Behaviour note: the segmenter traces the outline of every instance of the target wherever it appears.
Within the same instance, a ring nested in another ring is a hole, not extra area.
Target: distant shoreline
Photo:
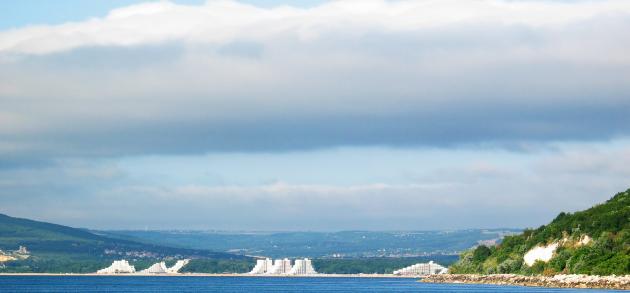
[[[107,274],[85,273],[0,273],[0,276],[88,276],[111,277],[190,277],[251,277],[278,278],[393,278],[416,279],[422,278],[422,276],[405,276],[389,274],[325,274],[303,275],[266,275],[262,274],[258,275],[254,274],[223,274],[201,273],[160,274],[146,274],[142,273],[120,274]]]
[[[530,276],[510,274],[493,274],[489,275],[467,274],[444,274],[440,275],[432,275],[421,278],[421,282],[428,283],[472,284],[508,285],[534,287],[567,288],[609,289],[622,290],[630,290],[630,275],[622,276],[601,276],[579,275],[534,276]]]

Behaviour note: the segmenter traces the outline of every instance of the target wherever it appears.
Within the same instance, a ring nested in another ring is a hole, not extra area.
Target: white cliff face
[[[577,244],[582,245],[588,245],[592,240],[592,238],[587,235],[585,235],[581,237],[579,243]]]
[[[557,242],[555,242],[546,246],[537,246],[533,248],[524,255],[524,261],[528,266],[532,266],[536,261],[540,261],[547,262],[553,257],[553,254],[559,245]]]
[[[559,241],[560,242],[555,242],[546,246],[539,245],[533,248],[524,255],[524,261],[528,266],[532,266],[536,261],[540,261],[547,262],[552,258],[554,253],[559,246],[571,245],[580,246],[587,245],[592,242],[592,238],[587,235],[582,235],[578,241],[573,241],[566,237]]]

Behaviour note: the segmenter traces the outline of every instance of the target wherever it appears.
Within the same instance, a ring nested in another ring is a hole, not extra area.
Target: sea
[[[0,276],[0,292],[173,292],[494,292],[498,293],[503,292],[560,292],[564,293],[577,292],[589,293],[598,292],[629,292],[625,291],[581,289],[565,289],[530,287],[483,285],[459,284],[435,284],[421,283],[414,279],[390,278],[332,278],[302,277],[298,278],[264,277],[216,277],[188,276],[178,277],[174,276],[164,277],[142,276],[39,276],[18,275],[14,276]]]

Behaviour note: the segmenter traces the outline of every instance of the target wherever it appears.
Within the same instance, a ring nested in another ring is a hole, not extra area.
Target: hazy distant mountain
[[[472,229],[470,230],[438,231],[412,231],[390,232],[354,231],[332,232],[227,232],[205,231],[107,231],[108,235],[152,243],[159,243],[165,245],[199,249],[207,249],[249,255],[277,257],[410,257],[431,254],[454,254],[481,243],[495,243],[505,236],[522,231],[513,229],[502,229],[490,230]]]
[[[69,272],[92,272],[115,259],[125,258],[131,260],[150,262],[157,259],[182,258],[198,258],[247,260],[247,257],[227,253],[196,249],[176,248],[113,238],[96,234],[90,231],[54,224],[7,216],[0,213],[0,248],[4,255],[18,255],[13,251],[18,250],[19,246],[25,246],[28,252],[15,260],[0,263],[0,271]]]

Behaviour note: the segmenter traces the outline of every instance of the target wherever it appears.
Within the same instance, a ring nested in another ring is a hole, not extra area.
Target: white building
[[[180,269],[184,267],[190,261],[187,259],[183,260],[178,260],[175,265],[169,268],[166,266],[165,262],[161,262],[153,264],[153,265],[146,269],[141,271],[141,273],[158,274],[174,273],[178,273]]]
[[[271,259],[267,258],[265,260],[261,259],[257,260],[257,262],[255,266],[249,274],[264,274],[268,272],[273,267],[273,263]]]
[[[295,260],[295,265],[291,266],[291,260],[287,259],[288,258],[275,260],[275,262],[268,258],[258,260],[255,266],[249,274],[259,274],[282,275],[305,275],[318,274],[313,267],[310,259],[307,258],[303,259],[299,259]]]
[[[148,268],[144,270],[141,271],[141,273],[161,274],[167,273],[168,268],[166,267],[165,262],[160,262],[152,265]]]
[[[428,263],[420,263],[409,266],[393,272],[396,275],[424,275],[441,274],[446,273],[448,269],[432,261]]]
[[[183,260],[178,260],[175,265],[167,269],[167,273],[177,273],[186,265],[191,261],[189,259],[185,259]]]
[[[136,271],[134,266],[130,265],[127,261],[123,259],[124,260],[119,260],[115,261],[108,267],[97,271],[98,274],[108,274],[127,273],[135,273]]]
[[[26,255],[30,253],[29,252],[25,246],[19,246],[19,249],[15,251],[15,253],[20,254]]]
[[[317,274],[317,273],[313,267],[310,259],[306,258],[302,259],[296,259],[295,264],[289,272],[290,275],[308,275]]]
[[[290,260],[286,258],[284,259],[279,259],[275,260],[273,266],[265,273],[270,274],[285,274],[289,273],[292,268],[291,264],[291,260]]]

